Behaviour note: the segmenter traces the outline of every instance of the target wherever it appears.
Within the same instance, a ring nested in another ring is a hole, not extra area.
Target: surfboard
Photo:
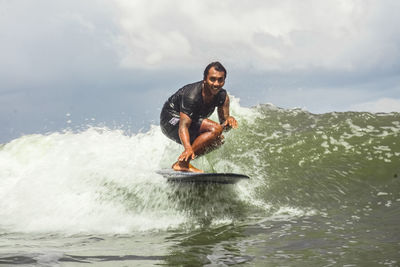
[[[189,183],[210,184],[234,184],[241,180],[251,179],[247,175],[234,173],[197,173],[187,172],[175,171],[171,169],[163,169],[156,172],[166,178],[169,182],[184,183]]]

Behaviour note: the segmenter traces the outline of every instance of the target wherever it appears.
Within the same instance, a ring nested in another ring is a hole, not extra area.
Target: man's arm
[[[226,97],[224,104],[222,106],[218,107],[218,115],[220,123],[224,128],[228,127],[237,128],[238,126],[237,122],[235,118],[229,115],[229,110],[230,102],[229,97],[227,94]]]
[[[189,116],[182,112],[180,112],[179,132],[179,135],[181,142],[185,149],[183,153],[179,156],[178,160],[181,161],[186,161],[190,158],[194,160],[195,156],[194,152],[190,143],[190,139],[189,128],[192,122],[191,118]]]

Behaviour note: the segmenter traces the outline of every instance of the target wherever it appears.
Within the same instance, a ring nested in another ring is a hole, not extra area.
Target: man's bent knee
[[[216,138],[217,138],[222,135],[223,129],[223,127],[221,125],[217,124],[211,128],[211,131],[215,139]]]

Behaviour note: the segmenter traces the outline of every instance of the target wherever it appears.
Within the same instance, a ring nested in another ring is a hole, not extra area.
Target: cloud
[[[200,1],[192,0],[152,0],[144,1],[116,0],[116,7],[120,13],[117,22],[120,31],[115,41],[118,49],[122,66],[137,68],[162,68],[202,64],[216,58],[235,66],[265,70],[289,71],[294,70],[307,70],[319,68],[331,70],[354,71],[398,67],[400,60],[400,28],[395,25],[400,25],[400,18],[394,10],[400,6],[396,0],[388,1],[372,1],[352,0],[330,1],[307,0],[303,1],[284,0],[280,1],[270,0],[243,2],[223,0],[217,2],[209,0]]]
[[[350,110],[357,111],[366,111],[375,113],[382,112],[400,112],[400,99],[390,98],[380,98],[379,100],[373,101],[363,103],[355,104],[350,107]]]
[[[75,1],[58,1],[56,5],[51,1],[42,0],[37,3],[22,0],[1,2],[0,28],[2,48],[0,52],[0,76],[17,78],[21,76],[35,80],[43,80],[64,75],[65,70],[80,73],[107,71],[111,68],[141,69],[148,70],[195,69],[213,60],[220,60],[231,68],[244,69],[257,72],[274,71],[285,73],[296,71],[311,72],[317,70],[350,72],[391,71],[400,67],[400,19],[396,11],[400,5],[397,0],[378,1],[368,0],[306,0],[302,1],[288,0],[254,0],[250,4],[246,2],[223,0],[217,2],[210,0],[199,1],[195,0],[122,0],[89,2]]]
[[[22,0],[20,1],[0,1],[0,8],[0,78],[2,82],[0,90],[12,87],[28,87],[39,84],[48,83],[53,81],[68,80],[97,75],[102,70],[107,69],[113,58],[117,61],[115,50],[111,45],[113,26],[112,20],[114,16],[106,1],[96,1],[97,5],[72,0],[55,2],[42,0],[35,2]]]

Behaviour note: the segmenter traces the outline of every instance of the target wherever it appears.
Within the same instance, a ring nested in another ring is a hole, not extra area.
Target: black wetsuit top
[[[192,120],[197,120],[209,117],[214,111],[216,106],[221,106],[224,104],[227,94],[225,89],[221,89],[210,104],[204,104],[202,94],[202,81],[186,85],[180,89],[168,99],[164,107],[169,111],[175,113],[179,114],[179,112],[182,112],[189,116]]]
[[[202,88],[203,81],[199,81],[185,86],[180,89],[169,98],[165,103],[162,110],[160,118],[160,123],[163,133],[176,142],[180,143],[178,131],[179,125],[180,111],[187,115],[192,119],[192,123],[189,129],[191,140],[197,137],[201,122],[204,118],[208,118],[214,112],[215,108],[223,105],[226,99],[227,93],[225,89],[220,89],[218,93],[214,97],[211,103],[207,104],[203,103]]]

